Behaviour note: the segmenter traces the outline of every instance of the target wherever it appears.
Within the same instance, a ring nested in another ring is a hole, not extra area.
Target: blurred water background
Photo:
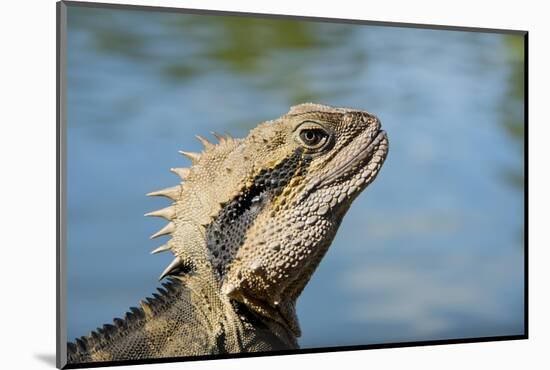
[[[299,300],[298,311],[303,333],[301,347],[310,347],[523,334],[523,234],[523,41],[522,36],[329,23],[88,8],[68,7],[68,337],[73,339],[120,315],[158,287],[157,277],[172,258],[168,255],[148,255],[160,243],[147,238],[164,224],[160,220],[142,217],[144,213],[167,205],[166,201],[144,197],[145,193],[176,184],[177,179],[168,168],[189,165],[177,150],[202,150],[194,135],[217,131],[241,137],[259,122],[281,116],[291,105],[309,101],[368,110],[379,116],[390,137],[390,154],[377,180],[354,202],[333,244]]]

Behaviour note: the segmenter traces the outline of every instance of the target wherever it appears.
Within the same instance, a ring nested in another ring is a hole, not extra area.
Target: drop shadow
[[[44,363],[53,367],[56,367],[56,355],[51,353],[43,353],[39,354],[34,354],[34,357]]]

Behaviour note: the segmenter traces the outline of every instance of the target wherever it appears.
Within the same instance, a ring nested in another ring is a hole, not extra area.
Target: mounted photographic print
[[[58,4],[58,368],[69,368],[330,351],[527,338],[526,147],[526,74],[527,32],[180,9],[66,1]]]

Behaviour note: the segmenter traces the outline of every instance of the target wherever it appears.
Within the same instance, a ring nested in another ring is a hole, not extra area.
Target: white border
[[[2,368],[54,368],[55,345],[55,0],[34,0],[5,2],[0,17],[2,56],[2,115],[0,152],[2,163],[0,175],[2,248],[0,275],[2,302]],[[214,369],[238,367],[242,369],[277,369],[296,366],[318,368],[498,369],[543,368],[548,365],[549,333],[548,252],[550,248],[545,210],[549,209],[548,152],[549,127],[547,87],[550,82],[548,71],[550,65],[547,12],[543,2],[516,1],[511,4],[500,1],[363,1],[341,0],[335,2],[278,0],[273,2],[255,2],[242,0],[162,1],[113,1],[115,3],[239,11],[463,26],[522,29],[530,31],[530,208],[530,340],[521,341],[362,351],[155,365],[140,365],[140,368],[191,369]]]

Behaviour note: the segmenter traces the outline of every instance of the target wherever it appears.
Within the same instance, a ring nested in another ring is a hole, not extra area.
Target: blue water
[[[164,222],[143,217],[144,213],[166,205],[166,201],[144,197],[145,193],[175,184],[177,179],[168,168],[189,165],[177,150],[201,150],[194,134],[207,135],[209,131],[228,132],[239,138],[261,121],[278,117],[294,104],[307,101],[364,109],[379,115],[390,139],[390,154],[377,180],[357,199],[344,220],[335,241],[298,302],[298,314],[302,328],[301,347],[310,347],[517,334],[523,334],[523,262],[522,108],[522,46],[520,36],[353,25],[267,20],[70,7],[69,11],[68,44],[68,337],[75,338],[120,315],[158,287],[157,277],[172,258],[168,255],[148,255],[159,243],[148,239]]]

